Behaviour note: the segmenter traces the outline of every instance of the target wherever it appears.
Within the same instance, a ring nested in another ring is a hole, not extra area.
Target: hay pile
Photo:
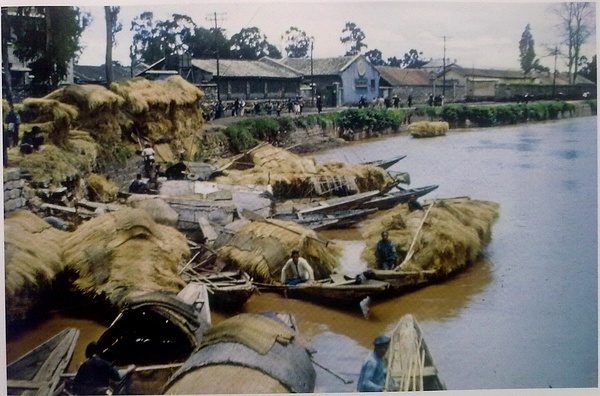
[[[92,200],[105,203],[114,201],[117,195],[119,188],[111,181],[110,181],[103,175],[95,173],[91,173],[86,179],[89,195]]]
[[[270,283],[274,281],[279,281],[282,267],[290,257],[290,253],[294,249],[299,250],[300,256],[306,259],[313,269],[316,279],[321,279],[329,276],[338,265],[341,254],[341,246],[330,243],[326,246],[312,238],[317,238],[317,233],[292,222],[270,219],[269,222],[252,222],[242,226],[231,240],[225,245],[219,248],[218,252],[221,258],[238,266],[259,282]]]
[[[67,142],[72,123],[79,115],[78,109],[72,105],[66,104],[54,99],[44,98],[28,98],[23,101],[20,111],[22,119],[27,124],[20,126],[23,131],[29,130],[35,125],[40,127],[44,141],[50,142],[58,146],[64,146]]]
[[[442,122],[440,121],[436,122],[421,121],[410,124],[407,128],[410,134],[414,137],[418,138],[429,137],[441,136],[445,135],[449,128],[448,122]]]
[[[20,211],[5,220],[4,225],[5,278],[6,317],[8,323],[23,319],[33,310],[39,307],[41,303],[45,300],[44,296],[51,291],[55,276],[63,270],[61,252],[64,241],[69,234],[54,228],[34,214],[28,211]]]
[[[177,223],[179,216],[177,212],[165,201],[162,199],[152,195],[134,194],[126,200],[129,207],[145,210],[152,218],[157,223],[177,228]]]
[[[110,85],[110,90],[126,100],[120,108],[131,122],[131,133],[156,143],[169,142],[174,152],[185,151],[189,160],[193,155],[194,141],[196,136],[200,137],[204,121],[199,108],[199,101],[205,94],[195,86],[179,76],[172,76],[163,81],[150,81],[143,78],[136,78],[114,82]]]
[[[51,144],[44,145],[44,151],[37,151],[27,155],[23,155],[16,149],[9,150],[8,155],[9,162],[13,165],[28,170],[31,175],[34,182],[46,180],[52,180],[55,184],[64,181],[69,177],[89,173],[95,165],[98,154],[98,146],[91,138],[87,132],[81,131],[69,131],[67,143],[61,147]]]
[[[181,261],[188,259],[190,253],[185,237],[174,228],[156,224],[144,210],[124,208],[116,212],[104,214],[82,225],[65,240],[62,257],[65,267],[79,275],[74,284],[75,288],[84,294],[93,297],[98,296],[107,298],[112,304],[117,306],[126,298],[157,290],[176,294],[186,285],[177,272],[177,268]]]
[[[430,212],[416,241],[412,258],[402,266],[402,270],[433,270],[442,275],[448,274],[472,262],[491,239],[491,229],[493,222],[497,219],[499,205],[493,202],[476,200],[441,200],[436,202]],[[375,244],[380,239],[381,231],[388,230],[390,239],[396,247],[399,258],[398,263],[402,263],[426,212],[420,211],[409,212],[406,203],[388,211],[375,222],[370,224],[365,230],[366,246],[361,255],[371,269],[376,267],[374,252]]]
[[[121,142],[121,124],[125,128],[130,127],[132,123],[119,110],[125,101],[124,99],[100,85],[70,85],[53,92],[46,96],[46,99],[51,99],[76,107],[80,113],[75,123],[75,127],[84,130],[89,131],[95,140],[102,144],[107,144],[112,145]]]
[[[336,176],[345,180],[351,192],[360,192],[381,189],[392,180],[383,169],[371,165],[353,164],[348,164],[338,161],[329,161],[317,166],[315,159],[301,157],[284,149],[270,145],[264,145],[255,149],[238,159],[241,163],[255,165],[251,168],[246,170],[228,170],[227,175],[216,178],[216,183],[231,184],[244,184],[271,185],[275,196],[286,198],[301,198],[318,195],[315,185],[320,180],[325,180],[329,177]]]

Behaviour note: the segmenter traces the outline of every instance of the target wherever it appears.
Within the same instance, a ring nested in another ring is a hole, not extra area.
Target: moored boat
[[[401,189],[378,196],[374,197],[367,201],[360,204],[359,208],[364,209],[376,208],[380,210],[388,209],[392,208],[401,203],[408,202],[411,197],[419,198],[433,191],[438,188],[438,185],[431,185],[412,189]]]
[[[7,395],[51,395],[60,392],[60,386],[62,375],[69,365],[80,333],[79,329],[66,328],[16,360],[7,365]]]
[[[389,391],[420,391],[445,390],[446,388],[440,378],[432,356],[429,350],[419,326],[413,315],[407,314],[402,317],[397,324],[392,335],[387,355],[388,366],[384,388]]]
[[[374,190],[362,193],[315,202],[297,207],[294,208],[295,211],[303,215],[318,213],[324,213],[342,210],[355,209],[365,202],[380,194],[379,190]]]
[[[385,170],[396,164],[398,162],[406,157],[408,155],[403,155],[395,157],[386,159],[381,159],[373,161],[363,162],[363,164],[367,165],[371,165],[379,167]]]
[[[320,304],[331,305],[339,307],[357,307],[359,303],[367,297],[382,293],[390,286],[387,282],[371,279],[364,279],[360,277],[351,277],[342,274],[334,273],[330,277],[312,282],[301,283],[297,285],[265,284],[259,284],[259,290],[284,293],[286,297],[311,301]]]
[[[202,343],[198,349],[171,378],[164,388],[164,394],[247,394],[270,393],[309,393],[314,391],[316,375],[308,350],[301,341],[292,314],[266,312],[259,314],[240,314],[221,322],[205,332]]]
[[[355,209],[336,211],[325,213],[306,214],[296,213],[286,213],[273,215],[272,217],[277,219],[295,222],[307,228],[315,230],[321,230],[333,228],[338,228],[349,227],[364,219],[370,214],[374,213],[377,209]]]
[[[432,270],[412,271],[403,271],[396,269],[389,270],[375,269],[370,269],[364,272],[365,277],[389,283],[389,288],[382,295],[388,296],[410,291],[427,285],[435,281],[438,272]]]

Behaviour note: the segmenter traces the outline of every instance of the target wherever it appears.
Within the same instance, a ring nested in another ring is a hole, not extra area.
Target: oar
[[[344,382],[344,384],[348,384],[353,383],[353,380],[348,379],[336,373],[330,369],[317,362],[313,359],[311,357],[311,361],[316,365]]]

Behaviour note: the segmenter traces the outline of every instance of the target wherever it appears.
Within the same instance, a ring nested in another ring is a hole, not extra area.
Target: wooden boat
[[[291,213],[277,214],[271,217],[288,221],[292,221],[302,225],[307,228],[315,230],[321,230],[325,229],[349,227],[364,219],[370,214],[374,213],[377,209],[352,209],[348,210],[322,213],[305,214],[299,213]]]
[[[364,165],[371,165],[379,167],[385,170],[396,164],[398,162],[406,157],[406,155],[401,155],[403,156],[399,156],[387,159],[382,159],[373,161],[363,162]]]
[[[226,263],[218,259],[217,253],[213,250],[203,245],[192,248],[192,252],[196,251],[192,259],[179,272],[182,278],[187,282],[196,282],[204,284],[207,288],[209,301],[211,309],[226,311],[235,311],[241,308],[250,297],[256,292],[257,288],[252,282],[251,277],[243,270],[231,267]]]
[[[374,197],[367,201],[362,203],[358,208],[365,209],[376,208],[382,210],[392,208],[401,203],[409,202],[408,201],[412,195],[417,198],[427,194],[432,191],[438,188],[438,185],[432,185],[411,189],[401,189],[378,196]]]
[[[293,211],[297,212],[303,215],[318,213],[324,213],[336,211],[353,209],[358,207],[365,202],[380,194],[379,190],[374,190],[362,193],[315,202],[297,207],[295,207]]]
[[[402,317],[397,324],[392,335],[390,345],[387,354],[388,368],[384,388],[389,391],[419,391],[446,390],[445,386],[439,377],[438,372],[416,319],[412,315],[408,314]]]
[[[165,386],[163,394],[216,394],[309,393],[314,391],[316,375],[309,352],[301,340],[292,314],[265,312],[260,314],[241,314],[225,320],[205,332],[201,346],[174,375]]]
[[[341,307],[351,307],[356,306],[363,300],[368,297],[384,292],[390,285],[386,282],[380,281],[373,279],[362,279],[357,277],[353,278],[343,274],[333,273],[330,277],[325,279],[293,285],[258,284],[260,290],[283,293],[286,297],[311,301],[320,304],[331,305]]]
[[[60,392],[59,387],[62,375],[70,363],[80,331],[74,328],[66,328],[54,336],[11,363],[7,365],[7,395],[50,395]]]
[[[394,295],[410,291],[427,285],[435,281],[437,276],[437,272],[432,270],[416,271],[382,270],[380,269],[370,269],[364,272],[365,277],[369,279],[373,279],[389,283],[389,288],[381,295],[386,296]]]

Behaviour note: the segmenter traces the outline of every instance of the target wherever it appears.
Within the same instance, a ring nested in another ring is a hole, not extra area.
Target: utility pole
[[[556,44],[555,47],[551,55],[554,55],[554,68],[553,79],[552,98],[555,99],[556,97],[555,91],[556,87],[557,67],[557,57],[559,53],[558,47]]]
[[[220,13],[214,12],[213,14],[206,17],[207,21],[214,21],[215,27],[215,41],[216,63],[216,68],[217,74],[216,78],[217,92],[217,100],[220,101],[220,65],[219,54],[218,35],[219,31],[218,24],[218,17],[220,17],[222,23],[223,18],[226,13]]]
[[[314,43],[314,39],[311,39],[310,58],[311,56],[311,107],[314,107],[314,95],[315,91],[314,82],[313,63],[313,55]]]
[[[446,78],[446,36],[443,36],[444,41],[443,54],[443,85],[442,94],[445,98]]]

